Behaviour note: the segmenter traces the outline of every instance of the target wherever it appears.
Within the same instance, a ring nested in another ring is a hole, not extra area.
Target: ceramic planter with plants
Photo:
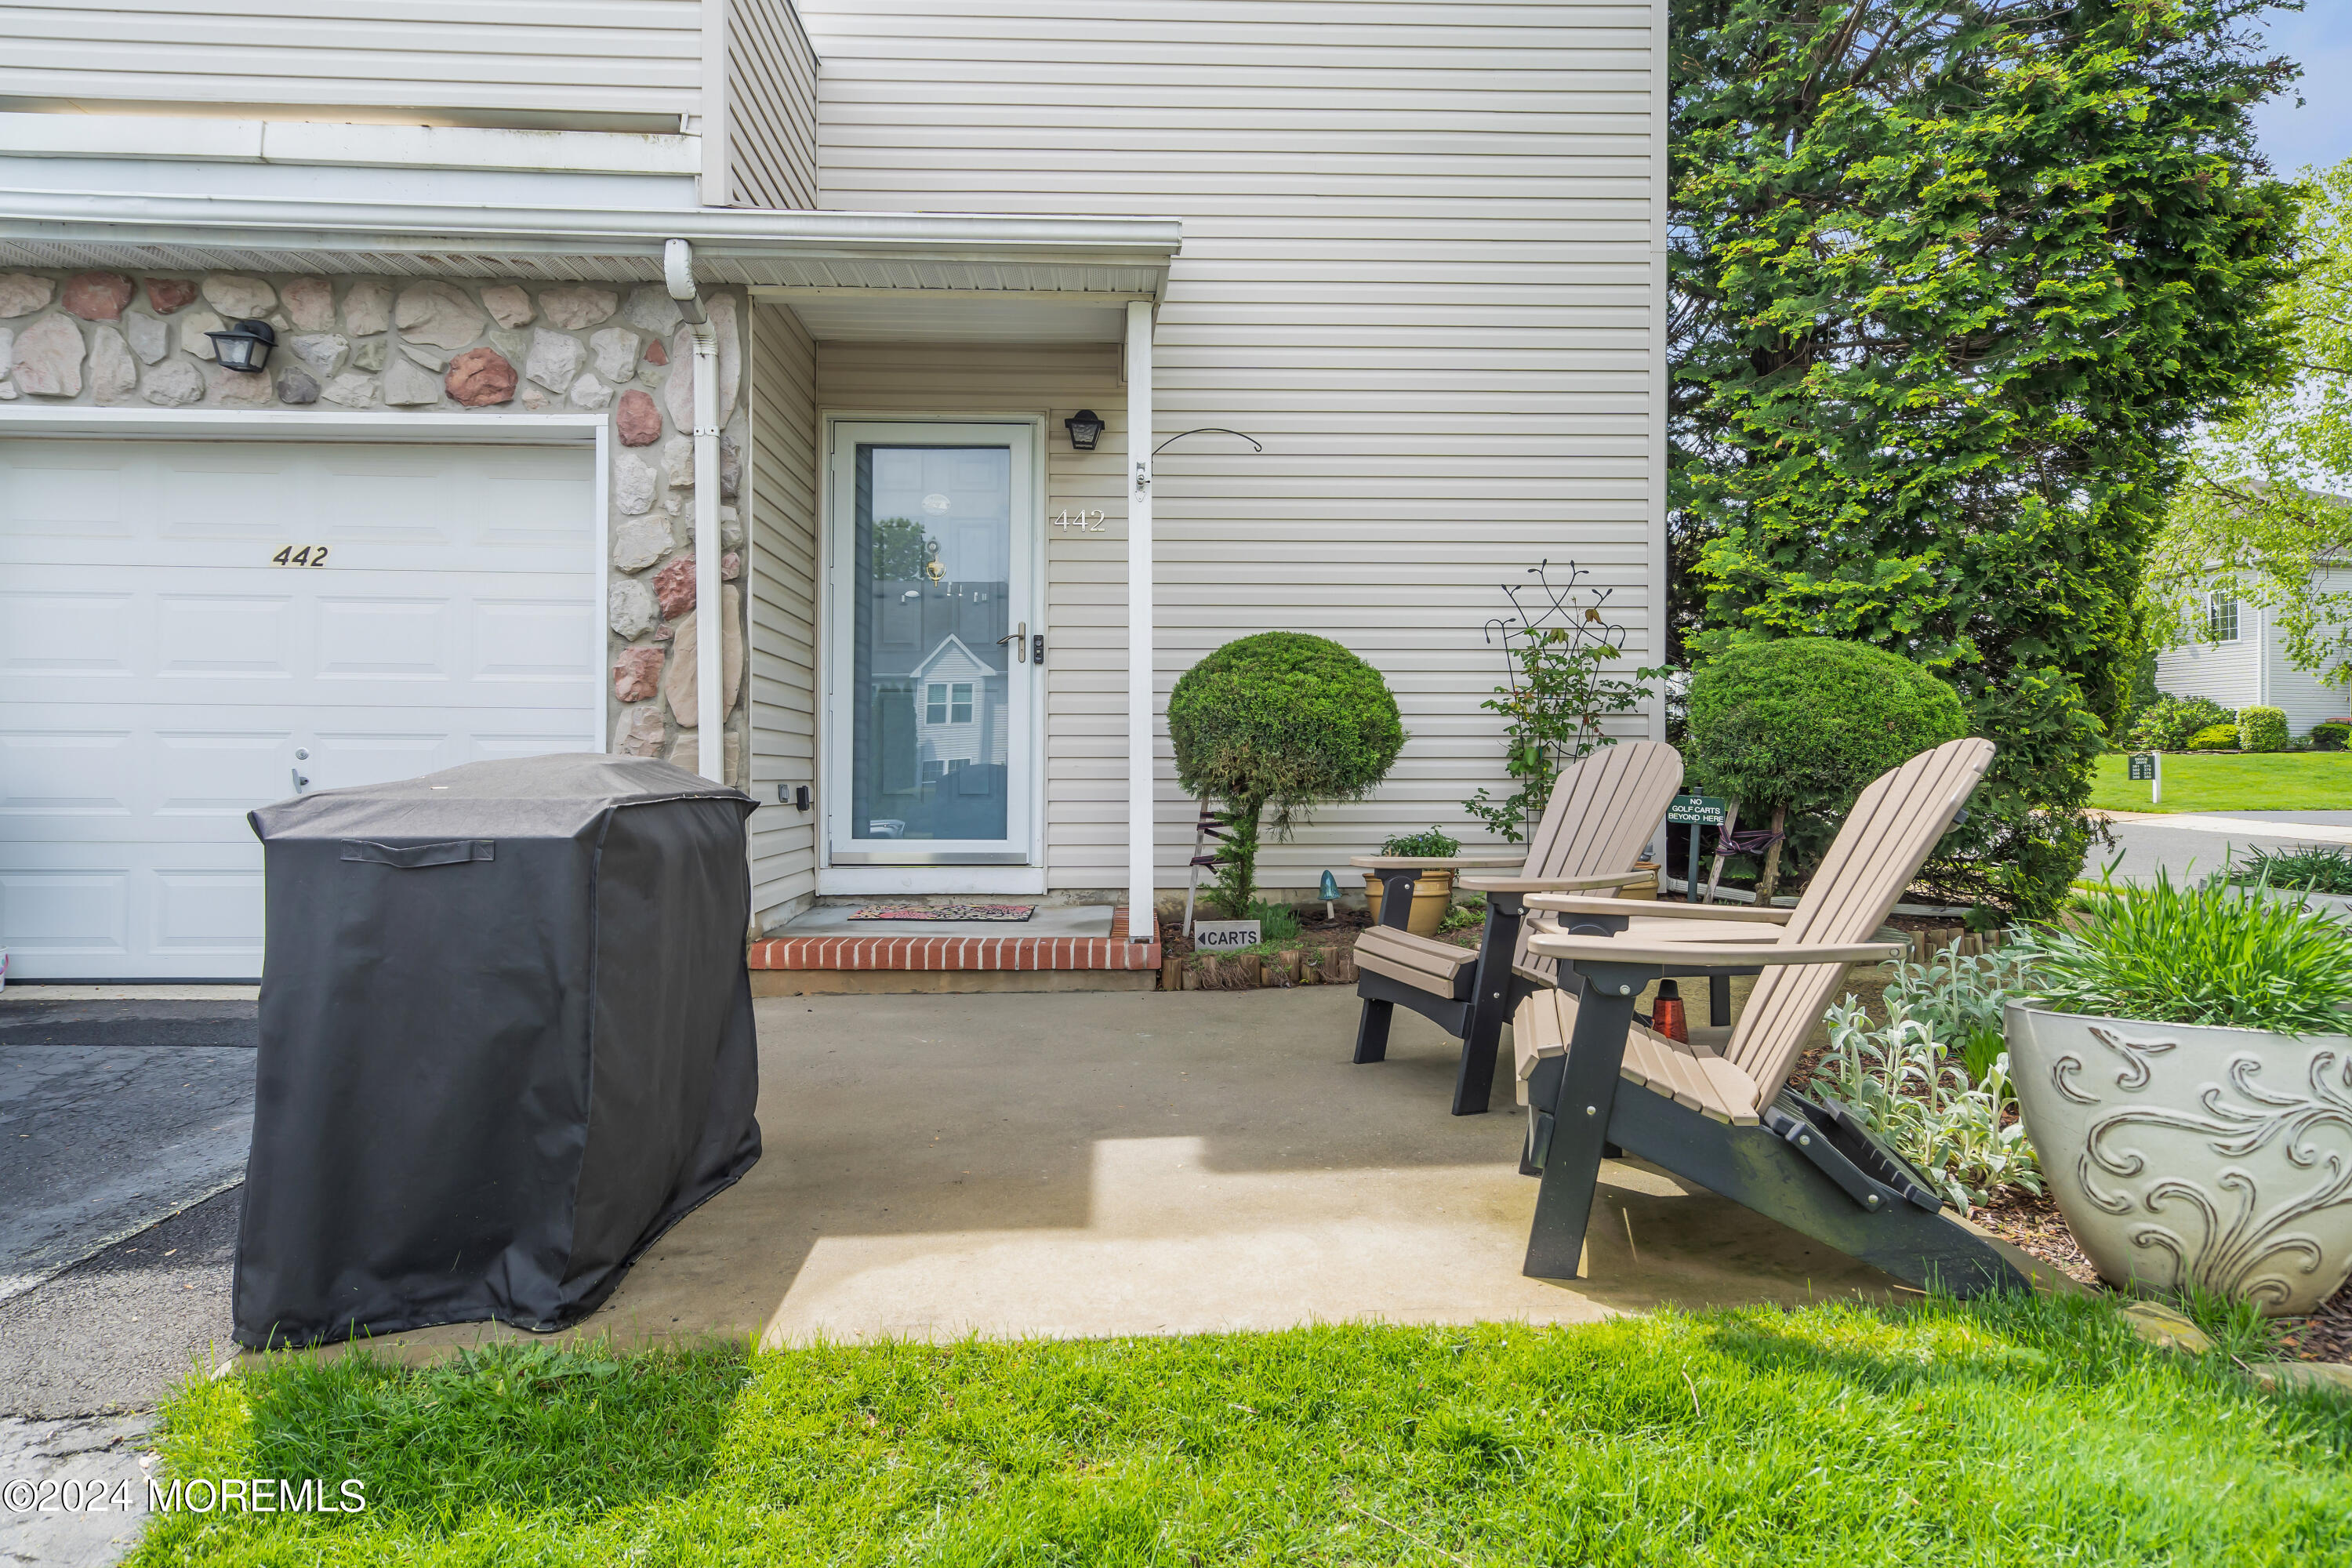
[[[2352,1274],[2352,927],[2296,900],[2219,880],[2181,888],[2161,874],[2154,885],[2093,890],[2061,921],[2031,933],[2020,946],[2032,971],[2032,991],[2005,1009],[2010,1069],[2024,1127],[2063,1213],[2084,1251],[2109,1283],[2171,1292],[2192,1289],[2253,1302],[2273,1316],[2309,1313]]]
[[[1415,881],[1405,929],[1413,935],[1434,937],[1450,906],[1455,872],[1451,868],[1434,868],[1423,871]],[[1461,855],[1459,842],[1433,826],[1423,832],[1388,838],[1379,851],[1383,858],[1446,858]],[[1365,873],[1369,913],[1374,925],[1381,924],[1384,889],[1378,872]]]

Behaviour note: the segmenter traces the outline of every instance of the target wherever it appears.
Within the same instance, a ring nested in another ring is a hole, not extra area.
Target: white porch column
[[[1153,719],[1153,636],[1151,463],[1153,444],[1152,377],[1153,307],[1149,301],[1132,300],[1127,306],[1126,368],[1128,398],[1129,505],[1129,885],[1130,940],[1149,942],[1157,934],[1154,906]]]

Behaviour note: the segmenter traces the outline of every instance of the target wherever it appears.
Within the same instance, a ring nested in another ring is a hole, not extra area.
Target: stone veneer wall
[[[659,283],[622,289],[596,285],[215,274],[143,276],[91,272],[0,274],[0,405],[24,398],[43,405],[478,412],[488,418],[511,413],[604,411],[615,427],[609,547],[614,566],[607,610],[613,658],[610,721],[614,751],[697,765],[693,488],[690,340],[676,305]],[[735,293],[706,296],[719,342],[725,682],[729,710],[725,752],[729,782],[742,784],[748,731],[740,562],[744,535],[737,493],[746,417],[740,406],[743,305]],[[216,363],[207,331],[247,318],[269,321],[279,342],[264,374],[232,373]]]

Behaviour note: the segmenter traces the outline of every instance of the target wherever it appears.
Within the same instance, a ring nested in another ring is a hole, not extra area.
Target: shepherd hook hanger
[[[1265,448],[1256,439],[1242,432],[1224,427],[1200,427],[1181,432],[1171,437],[1154,447],[1152,454],[1154,458],[1169,445],[1192,435],[1213,433],[1229,434],[1249,442],[1255,451],[1262,453]]]

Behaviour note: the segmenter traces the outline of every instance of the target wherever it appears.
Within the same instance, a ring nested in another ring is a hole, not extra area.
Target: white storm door
[[[1032,858],[1036,687],[1033,649],[1044,632],[1034,588],[1037,519],[1033,424],[844,423],[832,425],[828,569],[828,859],[835,866],[1027,864]]]
[[[224,438],[203,442],[23,437],[0,439],[0,935],[15,979],[253,979],[262,969],[261,854],[244,816],[252,807],[310,790],[403,778],[475,760],[596,748],[603,704],[593,447],[356,444]]]

